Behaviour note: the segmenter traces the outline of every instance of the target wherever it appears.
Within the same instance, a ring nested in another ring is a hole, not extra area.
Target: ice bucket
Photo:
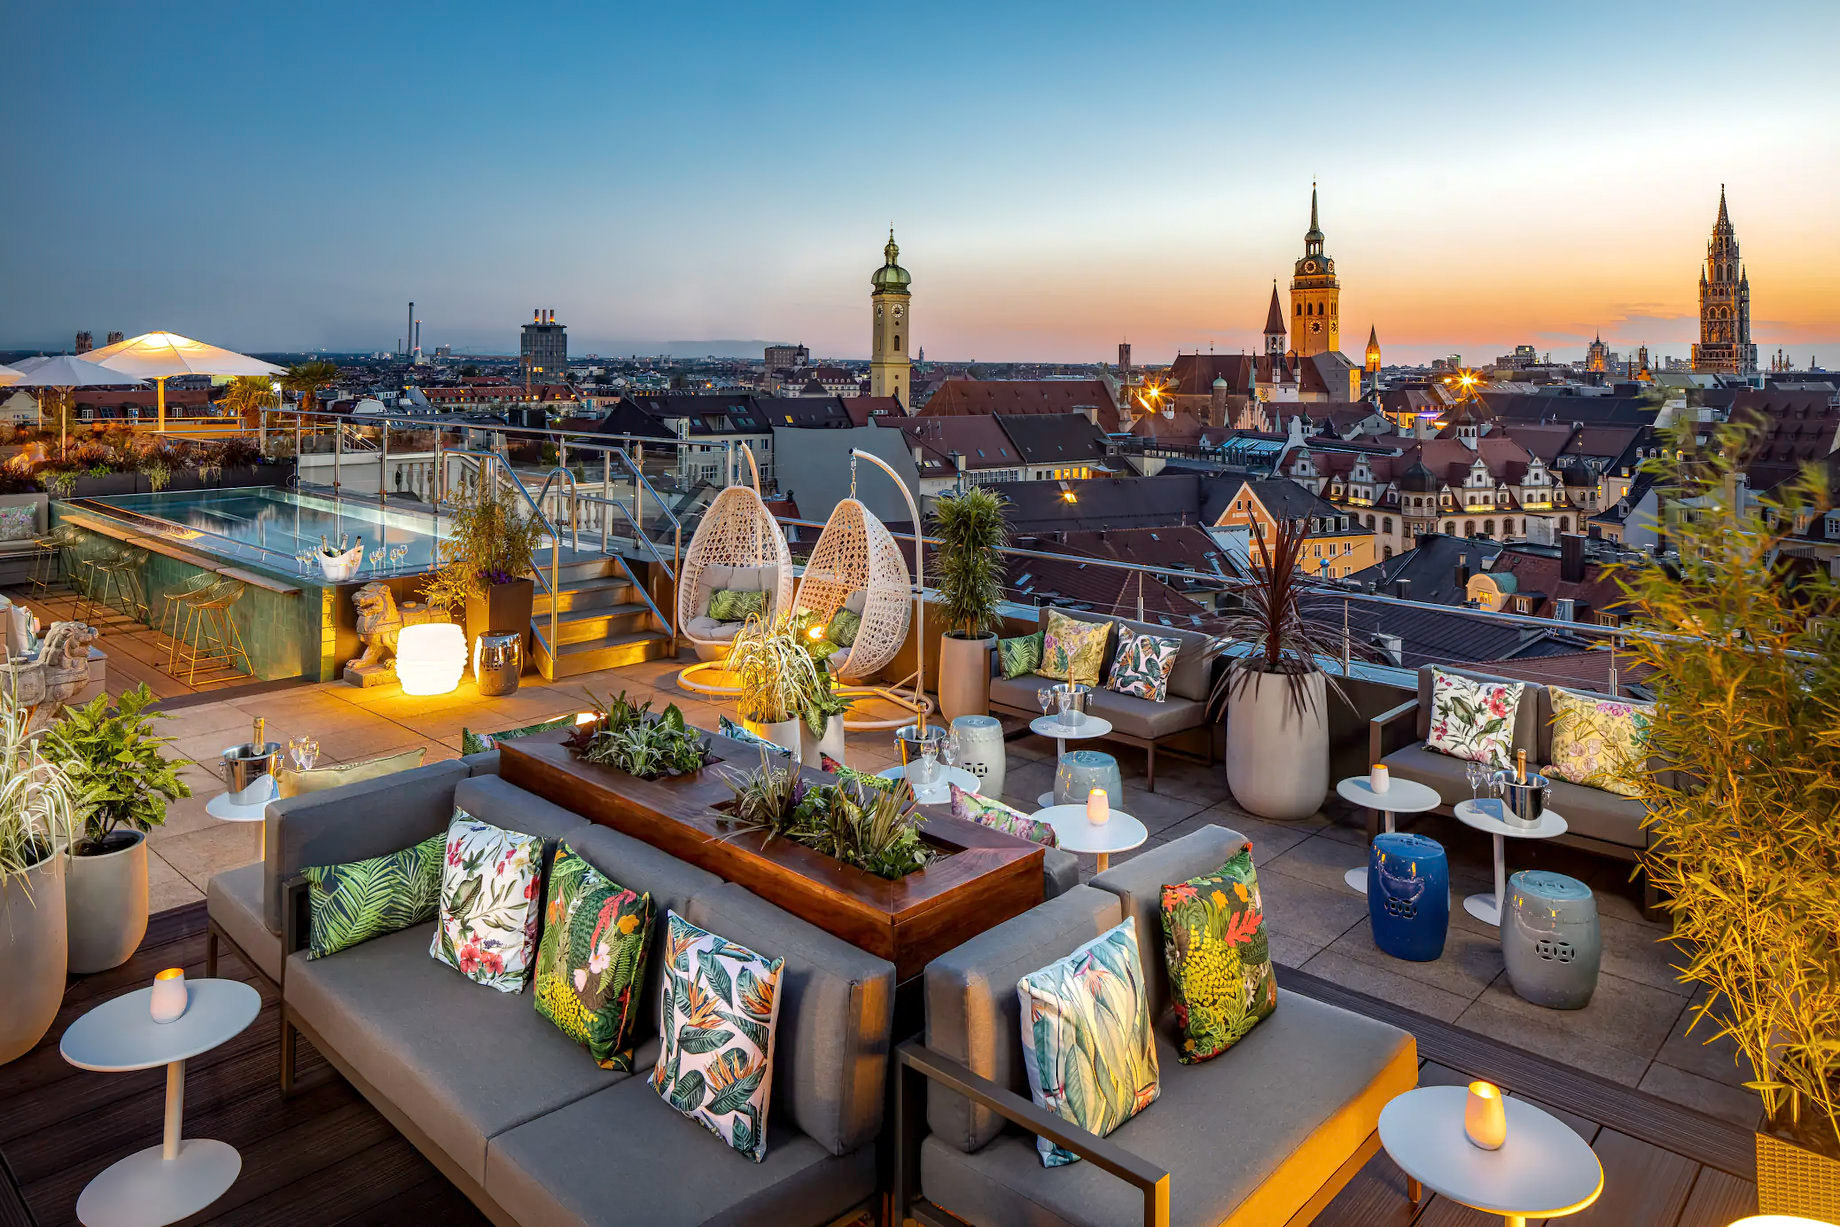
[[[272,775],[279,763],[282,746],[275,742],[266,742],[260,745],[250,743],[225,749],[222,754],[230,803],[240,805],[256,804],[270,799],[270,787],[263,779]]]
[[[1491,779],[1492,786],[1503,801],[1505,813],[1504,820],[1510,826],[1526,829],[1538,826],[1545,810],[1549,791],[1549,779],[1536,773],[1529,773],[1525,782],[1518,782],[1510,771],[1499,771]]]

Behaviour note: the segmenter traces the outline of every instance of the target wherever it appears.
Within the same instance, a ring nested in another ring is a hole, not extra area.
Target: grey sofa
[[[896,1213],[927,1224],[967,1223],[977,1227],[1114,1227],[1119,1224],[1256,1227],[1308,1223],[1378,1149],[1377,1120],[1384,1103],[1418,1083],[1414,1038],[1386,1024],[1280,989],[1278,1008],[1229,1051],[1204,1064],[1181,1065],[1161,948],[1160,887],[1216,868],[1247,843],[1238,833],[1212,825],[1125,862],[934,960],[925,970],[926,1042],[905,1044],[898,1052]],[[1124,920],[1135,915],[1156,1031],[1160,1099],[1103,1139],[1042,1111],[1028,1098],[1015,981]],[[1047,1135],[1086,1160],[1064,1168],[1043,1168],[1033,1134]]]
[[[0,585],[16,585],[29,581],[32,575],[34,561],[44,553],[37,542],[46,534],[49,496],[44,493],[21,494],[0,495],[0,508],[29,507],[34,511],[32,535],[23,539],[0,540]]]
[[[1445,813],[1471,794],[1465,775],[1465,761],[1427,749],[1431,718],[1433,665],[1420,667],[1416,698],[1374,718],[1370,725],[1370,761],[1385,763],[1393,775],[1429,786],[1439,793]],[[1636,860],[1649,844],[1644,824],[1647,810],[1640,800],[1554,778],[1550,784],[1549,805],[1566,819],[1568,832],[1555,841],[1626,861]],[[1549,688],[1529,682],[1517,711],[1511,752],[1525,749],[1530,772],[1551,762],[1553,703]],[[1515,680],[1456,669],[1444,671],[1480,681],[1511,682]],[[1377,815],[1369,815],[1370,836],[1377,832]],[[1645,898],[1650,905],[1655,901],[1644,880]]]
[[[1085,622],[1106,621],[1112,623],[1099,675],[1101,684],[1093,686],[1086,710],[1109,721],[1114,729],[1108,738],[1146,749],[1146,788],[1154,792],[1156,755],[1159,744],[1198,730],[1202,754],[1212,762],[1212,743],[1208,704],[1213,661],[1208,654],[1209,635],[1077,610],[1054,610],[1044,606],[1038,613],[1038,628],[1045,632],[1051,611]],[[1119,626],[1180,641],[1181,646],[1169,677],[1166,700],[1157,702],[1111,691],[1102,686],[1117,653]],[[1040,690],[1056,683],[1051,679],[1032,674],[1013,679],[1003,678],[997,652],[991,652],[990,708],[1033,719],[1042,715],[1037,696]]]
[[[260,889],[275,888],[255,907],[240,883],[213,884],[213,920],[240,948],[279,934],[284,1091],[292,1081],[295,1034],[307,1040],[494,1223],[549,1227],[567,1224],[827,1223],[875,1195],[877,1137],[881,1133],[894,993],[894,967],[714,876],[516,788],[482,767],[476,756],[272,805]],[[433,922],[381,937],[321,960],[308,960],[304,866],[360,859],[407,846],[445,829],[456,806],[487,822],[568,844],[616,882],[653,893],[660,942],[667,910],[786,961],[776,1039],[767,1157],[757,1165],[666,1105],[650,1087],[662,974],[655,944],[647,971],[633,1074],[603,1070],[536,1011],[531,995],[501,993],[469,982],[429,956]]]

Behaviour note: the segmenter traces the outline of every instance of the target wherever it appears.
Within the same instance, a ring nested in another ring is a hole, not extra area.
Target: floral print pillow
[[[0,508],[0,541],[30,540],[37,535],[36,522],[36,509],[29,506]]]
[[[1058,848],[1057,834],[1051,824],[1033,818],[996,799],[965,791],[958,785],[950,784],[951,812],[954,818],[999,831],[1052,848]]]
[[[447,835],[438,927],[429,954],[481,984],[506,992],[522,992],[538,938],[543,844],[539,837],[509,831],[481,822],[457,807]]]
[[[1648,732],[1654,706],[1572,693],[1555,687],[1551,691],[1554,712],[1551,743],[1553,762],[1544,769],[1549,776],[1628,797],[1641,797],[1649,753]]]
[[[1098,1136],[1105,1136],[1156,1100],[1161,1090],[1134,916],[1083,945],[1067,957],[1022,978],[1018,983],[1023,1053],[1031,1096],[1038,1105]],[[1039,1136],[1036,1142],[1044,1167],[1056,1167],[1076,1161],[1078,1156]]]
[[[1041,663],[1036,671],[1039,675],[1076,684],[1097,685],[1110,623],[1090,623],[1082,622],[1051,610],[1044,638]]]
[[[554,858],[534,979],[537,1012],[587,1049],[600,1068],[631,1072],[632,1046],[653,913],[652,897],[614,884],[564,843]]]
[[[1148,633],[1138,634],[1121,627],[1119,646],[1105,687],[1115,692],[1160,702],[1166,699],[1168,680],[1181,645],[1179,640],[1156,636]]]
[[[1426,748],[1461,759],[1476,761],[1501,769],[1513,766],[1513,742],[1516,714],[1526,686],[1522,683],[1491,682],[1468,678],[1434,669],[1430,733]]]
[[[667,1102],[757,1163],[765,1158],[774,1035],[780,1000],[779,986],[784,959],[769,959],[689,923],[673,911],[667,913],[667,943],[660,1011],[661,1051],[650,1084]]]
[[[1276,1008],[1276,984],[1263,917],[1262,901],[1249,847],[1211,873],[1162,889],[1161,906],[1165,960],[1169,974],[1176,1019],[1184,1037],[1178,1059],[1183,1063],[1201,1063],[1226,1051]]]
[[[1035,673],[1041,664],[1044,645],[1044,632],[1038,630],[1031,634],[1014,638],[1000,639],[998,643],[998,653],[1003,678],[1013,679]]]

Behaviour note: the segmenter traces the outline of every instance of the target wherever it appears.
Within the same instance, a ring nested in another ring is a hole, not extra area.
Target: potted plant
[[[6,990],[0,993],[0,1065],[33,1049],[54,1021],[62,1001],[68,972],[65,884],[66,849],[74,836],[74,788],[62,769],[46,757],[40,739],[27,735],[28,712],[15,698],[0,693],[0,968],[5,968]]]
[[[802,612],[794,615],[792,622],[793,631],[812,659],[817,675],[817,686],[802,714],[803,726],[800,731],[800,757],[802,762],[817,766],[825,755],[840,764],[846,763],[847,743],[843,717],[851,708],[853,701],[838,692],[836,679],[828,662],[843,650],[825,636],[825,628],[811,614]]]
[[[933,855],[920,835],[921,818],[914,806],[911,789],[904,784],[878,788],[877,781],[846,780],[832,785],[813,784],[803,777],[798,764],[774,764],[763,747],[759,768],[732,780],[734,798],[728,808],[733,818],[745,827],[765,831],[767,842],[783,837],[886,880],[897,880],[924,867]]]
[[[1209,654],[1226,658],[1210,700],[1226,714],[1225,767],[1229,788],[1240,805],[1255,816],[1294,820],[1317,812],[1326,796],[1329,782],[1328,691],[1332,683],[1317,662],[1330,653],[1321,640],[1340,631],[1307,615],[1300,604],[1305,578],[1300,566],[1308,534],[1296,521],[1278,521],[1274,531],[1256,536],[1251,578],[1233,590],[1240,609],[1224,619],[1225,631],[1210,643]],[[1249,645],[1249,652],[1229,651],[1235,643]]]
[[[544,545],[545,529],[538,517],[521,514],[514,493],[508,485],[479,481],[460,491],[452,512],[451,535],[440,543],[441,566],[427,585],[425,597],[430,605],[450,612],[463,611],[469,655],[478,636],[487,631],[516,631],[529,637],[534,599],[534,585],[530,575],[533,555]]]
[[[139,946],[148,924],[147,833],[164,822],[168,802],[192,795],[178,771],[192,760],[164,755],[163,749],[173,739],[152,734],[153,720],[168,718],[165,713],[146,711],[156,697],[144,683],[112,702],[103,694],[84,706],[68,708],[44,736],[45,750],[70,780],[77,798],[77,837],[72,843],[66,894],[69,938],[69,970],[77,975],[105,970],[123,964]]]
[[[1741,512],[1732,488],[1749,433],[1727,429],[1685,480],[1669,478],[1668,505],[1692,508],[1666,528],[1679,562],[1624,567],[1617,573],[1641,627],[1661,634],[1627,641],[1633,658],[1654,670],[1646,680],[1657,696],[1646,732],[1649,762],[1667,767],[1643,775],[1649,845],[1642,862],[1686,958],[1680,979],[1701,988],[1688,1033],[1731,1039],[1755,1075],[1748,1085],[1762,1097],[1766,1123],[1757,1134],[1759,1210],[1840,1222],[1840,1055],[1834,1046],[1840,1034],[1840,822],[1840,647],[1834,628],[1840,590],[1824,565],[1800,566],[1786,556],[1784,536],[1802,512],[1826,505],[1816,475],[1777,487],[1775,505]],[[1694,454],[1689,434],[1668,447],[1669,455]]]
[[[573,753],[585,761],[647,779],[685,775],[698,771],[713,758],[702,732],[687,726],[680,711],[673,703],[658,718],[649,717],[650,701],[638,705],[628,700],[623,691],[605,704],[584,688],[595,718],[574,728],[564,742]]]
[[[765,622],[757,615],[750,615],[731,643],[725,667],[734,674],[741,691],[737,701],[744,726],[765,739],[792,751],[796,759],[801,753],[800,729],[804,713],[809,709],[821,686],[815,663],[788,619]]]
[[[958,494],[937,498],[933,513],[933,530],[942,541],[935,554],[936,589],[941,613],[947,628],[941,638],[937,688],[941,713],[947,722],[960,715],[989,713],[990,654],[995,647],[1005,566],[1001,551],[1009,544],[1003,512],[1007,501],[994,491],[975,487]]]

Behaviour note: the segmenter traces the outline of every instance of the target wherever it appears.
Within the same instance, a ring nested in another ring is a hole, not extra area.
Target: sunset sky
[[[1342,282],[1343,349],[1358,358],[1372,322],[1391,361],[1453,353],[1484,361],[1520,342],[1574,358],[1598,328],[1612,347],[1684,356],[1695,334],[1696,278],[1723,181],[1752,282],[1754,341],[1840,367],[1840,85],[1796,48],[1834,45],[1840,3],[1701,5],[833,5],[9,5],[0,20],[10,65],[0,82],[8,185],[0,210],[0,348],[69,346],[74,331],[171,329],[240,349],[391,349],[402,334],[406,300],[417,301],[425,344],[507,353],[533,306],[554,307],[576,355],[720,338],[802,341],[824,356],[867,357],[867,286],[891,220],[913,279],[914,343],[934,359],[1102,360],[1129,338],[1140,361],[1167,361],[1177,350],[1257,348],[1268,295],[1302,247],[1312,176],[1321,182],[1323,227]]]

